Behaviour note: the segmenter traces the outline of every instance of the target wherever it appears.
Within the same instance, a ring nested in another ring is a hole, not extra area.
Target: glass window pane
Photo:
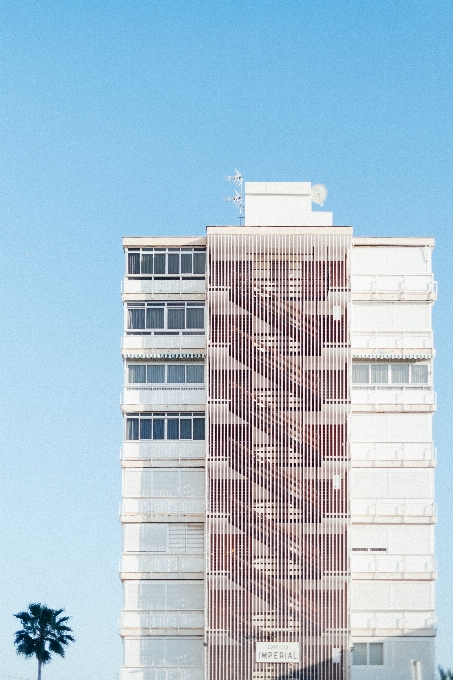
[[[353,650],[353,659],[352,661],[353,665],[367,665],[367,643],[354,643]]]
[[[383,665],[384,663],[383,647],[383,643],[369,643],[369,665]]]
[[[168,254],[168,274],[179,274],[179,254]]]
[[[167,439],[171,440],[175,440],[179,439],[179,419],[168,419],[167,422]]]
[[[147,383],[165,383],[165,366],[157,364],[157,365],[151,364],[153,365],[148,365],[147,370]]]
[[[191,328],[204,329],[204,308],[190,308],[190,306],[187,310],[187,328]]]
[[[128,274],[140,274],[140,254],[138,253],[128,253]]]
[[[128,365],[128,383],[146,383],[146,365]]]
[[[151,423],[152,423],[151,419],[140,419],[140,439],[147,439],[145,440],[151,439]]]
[[[352,383],[369,383],[369,364],[353,364],[352,369]]]
[[[411,383],[418,384],[428,384],[428,365],[417,365],[411,365]]]
[[[165,261],[166,255],[164,254],[155,254],[154,257],[154,274],[165,274]]]
[[[167,383],[185,383],[185,365],[169,365],[167,371]]]
[[[168,329],[181,329],[185,328],[185,308],[169,308],[168,311]]]
[[[153,419],[153,439],[158,440],[163,440],[164,438],[164,420],[162,419]]]
[[[186,365],[186,383],[204,383],[204,366],[195,364],[196,365]]]
[[[193,418],[193,440],[205,440],[205,418]]]
[[[138,418],[128,418],[126,422],[126,440],[138,440],[139,436],[139,422]]]
[[[149,308],[145,311],[147,311],[147,328],[153,329],[157,329],[164,328],[164,308]]]
[[[180,438],[183,439],[191,439],[192,437],[192,421],[189,419],[181,419],[180,424]]]
[[[145,309],[128,309],[128,328],[135,329],[145,329]]]
[[[192,273],[192,254],[181,254],[181,273],[183,274]]]
[[[391,367],[392,379],[392,383],[409,383],[409,364],[399,363],[401,364],[392,364]]]
[[[153,255],[151,254],[142,254],[141,271],[142,274],[152,274],[153,272]]]
[[[371,364],[371,382],[374,383],[380,383],[380,384],[389,382],[388,375],[388,364]]]
[[[193,274],[205,274],[206,260],[206,253],[194,253],[193,260]]]

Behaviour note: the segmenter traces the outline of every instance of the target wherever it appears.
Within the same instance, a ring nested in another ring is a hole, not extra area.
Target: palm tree
[[[449,669],[445,671],[441,666],[438,666],[439,673],[440,677],[440,680],[453,680],[453,672]]]
[[[15,642],[17,654],[29,657],[35,656],[38,661],[38,680],[41,680],[41,666],[51,661],[53,652],[64,658],[65,652],[64,646],[75,641],[71,634],[72,630],[65,623],[69,620],[69,616],[59,616],[66,610],[62,609],[55,610],[39,603],[33,603],[28,606],[28,611],[20,612],[13,615],[21,621],[23,628],[15,633]]]

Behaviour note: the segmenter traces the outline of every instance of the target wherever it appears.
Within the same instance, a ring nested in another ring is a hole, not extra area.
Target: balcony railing
[[[362,573],[373,574],[375,578],[379,578],[379,574],[390,573],[405,575],[410,576],[410,574],[422,574],[430,578],[434,578],[437,570],[434,558],[421,555],[385,555],[361,554],[353,553],[351,556],[351,573]]]
[[[410,386],[370,385],[363,386],[353,385],[351,392],[351,399],[352,405],[370,404],[375,405],[394,404],[417,405],[436,405],[436,394],[431,387]]]
[[[430,330],[424,331],[366,331],[357,331],[353,330],[351,334],[351,345],[353,349],[378,349],[382,352],[388,349],[429,350],[433,348],[433,334]]]
[[[418,518],[424,521],[432,522],[436,520],[437,514],[437,508],[436,504],[432,502],[412,500],[388,500],[376,501],[368,499],[351,499],[351,513],[353,522],[360,518],[366,521],[365,518],[369,521],[376,521],[378,517],[385,518],[384,522],[397,523],[403,522],[406,518],[414,519]]]
[[[416,299],[433,300],[437,299],[437,283],[434,279],[432,274],[414,275],[355,275],[351,276],[352,292],[353,295],[363,295],[370,299],[379,298]]]
[[[356,632],[360,630],[366,631],[363,635],[369,635],[371,630],[391,631],[396,630],[402,633],[416,631],[420,634],[419,631],[435,628],[436,621],[432,609],[418,609],[418,607],[411,610],[398,610],[394,608],[389,609],[384,606],[382,611],[371,609],[367,611],[353,611],[351,614],[351,626]]]
[[[381,461],[408,462],[422,461],[428,463],[435,463],[437,459],[437,453],[436,449],[431,443],[421,442],[401,442],[393,443],[355,442],[350,444],[351,458],[352,462],[357,461],[364,461],[377,462]]]

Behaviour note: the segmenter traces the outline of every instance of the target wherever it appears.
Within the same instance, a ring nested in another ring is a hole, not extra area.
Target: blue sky
[[[397,0],[239,1],[0,0],[0,186],[2,322],[0,331],[2,402],[1,414],[2,486],[0,653],[2,658],[1,677],[35,678],[35,664],[15,657],[11,635],[17,626],[11,615],[35,599],[68,610],[78,639],[63,661],[57,660],[44,670],[47,680],[116,680],[121,654],[117,628],[122,596],[118,579],[121,422],[119,404],[122,377],[119,350],[121,322],[122,235],[203,235],[205,224],[237,223],[235,208],[223,200],[232,190],[223,177],[239,168],[247,181],[309,181],[326,183],[329,193],[325,209],[333,211],[335,224],[354,225],[356,235],[436,236],[435,269],[441,295],[435,311],[439,413],[435,416],[438,453],[438,662],[453,666],[453,632],[451,454],[451,360],[447,352],[451,336],[452,196],[452,56],[453,8],[451,0]]]

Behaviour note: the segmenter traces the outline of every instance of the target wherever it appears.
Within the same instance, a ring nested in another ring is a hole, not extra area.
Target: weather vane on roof
[[[237,206],[239,210],[239,218],[241,225],[244,218],[244,208],[243,185],[243,178],[240,172],[235,168],[235,176],[227,176],[225,179],[228,181],[232,181],[239,189],[235,189],[235,197],[227,197],[225,200],[229,202],[233,202]]]

